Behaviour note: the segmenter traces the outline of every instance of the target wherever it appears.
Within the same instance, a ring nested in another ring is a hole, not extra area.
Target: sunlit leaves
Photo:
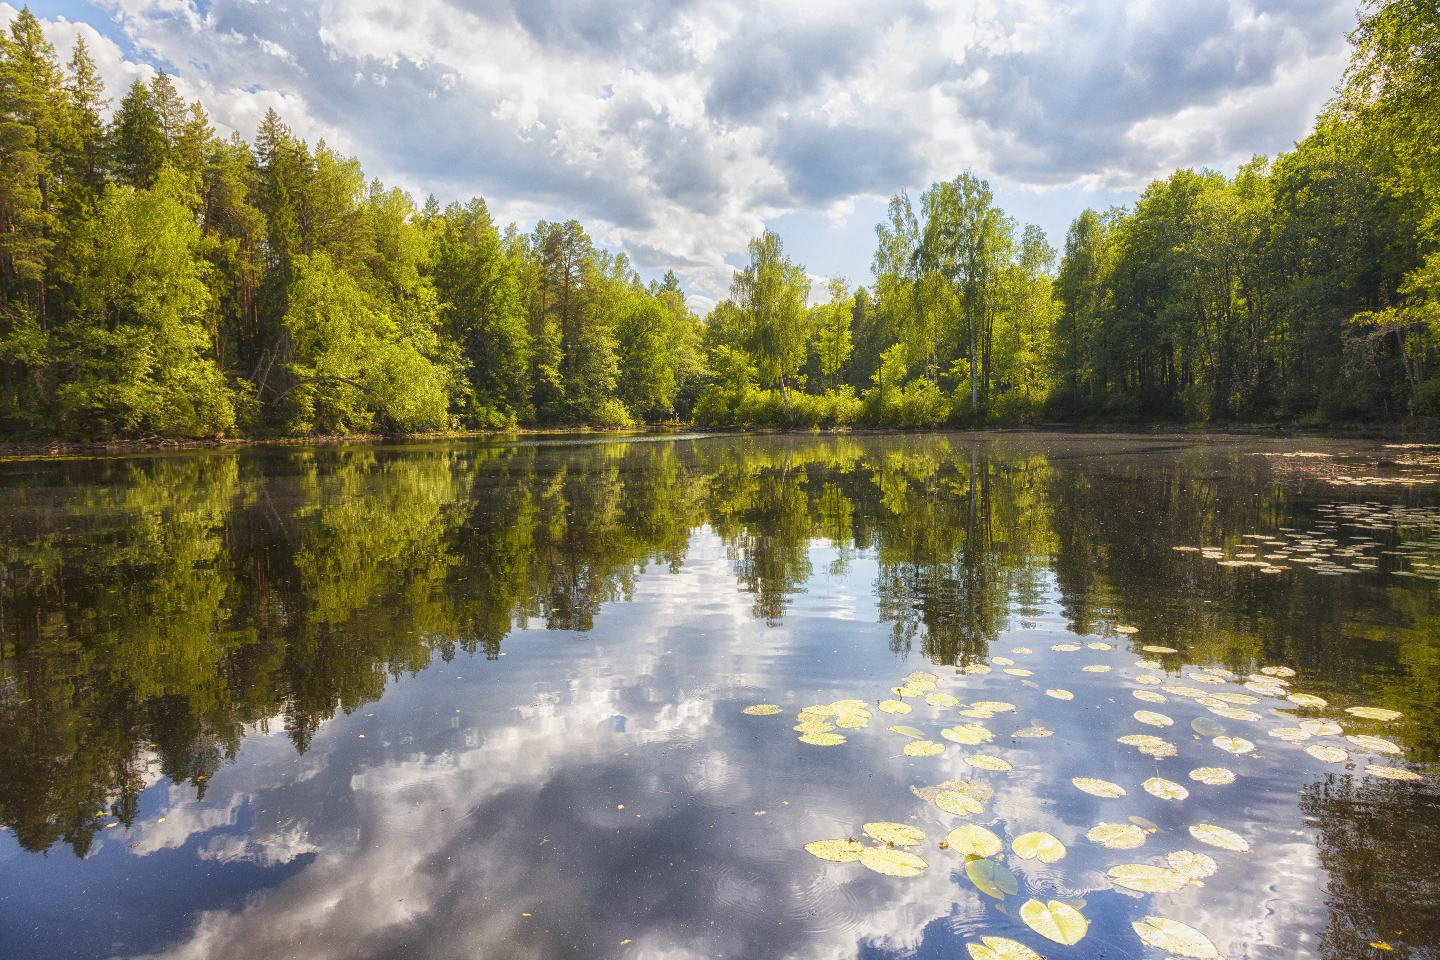
[[[1322,720],[1308,719],[1297,724],[1301,729],[1313,736],[1328,736],[1339,735],[1343,733],[1343,728],[1337,723]]]
[[[1216,715],[1231,719],[1249,722],[1256,722],[1262,719],[1262,716],[1244,708],[1222,705],[1206,704],[1207,709]]]
[[[894,877],[914,877],[922,874],[927,865],[926,861],[913,853],[889,848],[873,848],[867,847],[861,853],[859,860],[862,865],[878,873]]]
[[[1063,843],[1051,834],[1041,831],[1022,834],[1012,842],[1012,850],[1023,859],[1037,859],[1045,863],[1054,862],[1064,857],[1067,851]]]
[[[836,711],[830,705],[812,705],[804,708],[800,711],[798,716],[801,721],[818,720],[824,720],[835,715]]]
[[[960,701],[952,695],[945,693],[932,693],[926,696],[926,703],[931,706],[938,707],[950,707],[957,706]]]
[[[1166,857],[1171,869],[1193,881],[1215,874],[1218,870],[1218,865],[1214,859],[1204,854],[1184,850],[1172,852]]]
[[[1398,711],[1374,707],[1357,706],[1345,708],[1345,712],[1360,718],[1389,722],[1402,718],[1403,714]]]
[[[744,708],[741,713],[754,716],[767,716],[779,714],[783,711],[778,705],[768,704],[759,704]]]
[[[1086,833],[1087,840],[1101,844],[1109,849],[1131,849],[1142,845],[1146,838],[1145,832],[1139,827],[1132,824],[1115,824],[1102,822]]]
[[[868,835],[882,843],[909,846],[918,844],[926,839],[925,834],[917,828],[909,825],[890,822],[872,822],[864,824],[863,830]]]
[[[1414,781],[1424,779],[1422,775],[1406,769],[1380,765],[1366,765],[1365,773],[1385,779]]]
[[[1046,695],[1059,700],[1072,700],[1074,695],[1069,691],[1061,689],[1046,689]]]
[[[1199,960],[1219,960],[1220,954],[1214,943],[1207,937],[1188,925],[1164,918],[1151,916],[1132,923],[1133,928],[1142,941],[1148,945],[1174,954]]]
[[[1363,735],[1353,735],[1345,737],[1349,742],[1360,748],[1388,754],[1398,754],[1402,752],[1399,746],[1388,740],[1378,737]]]
[[[925,757],[938,755],[944,751],[944,746],[929,740],[920,740],[906,743],[903,750],[904,755],[915,757]]]
[[[982,944],[967,943],[967,948],[973,960],[1043,960],[1039,954],[1019,942],[1006,938],[982,936]]]
[[[1051,651],[1068,652],[1075,652],[1083,649],[1081,645],[1068,643],[1052,645]]]
[[[919,739],[923,739],[927,736],[924,732],[912,726],[902,725],[895,725],[888,728],[891,732],[898,733],[911,738]]]
[[[1072,783],[1080,790],[1091,795],[1104,798],[1116,798],[1126,795],[1126,791],[1116,784],[1093,778],[1073,778]]]
[[[825,722],[812,720],[795,725],[793,729],[799,732],[810,734],[815,734],[827,732],[835,729],[835,727]]]
[[[1138,628],[1126,625],[1118,625],[1114,627],[1114,632],[1121,634],[1133,634],[1138,633]]]
[[[969,745],[975,745],[993,738],[991,731],[978,724],[968,724],[945,729],[940,732],[942,736],[954,742]]]
[[[847,713],[861,713],[866,712],[868,708],[868,704],[864,701],[856,699],[844,699],[832,702],[828,707],[837,715],[843,715]]]
[[[1349,759],[1349,752],[1342,748],[1320,745],[1312,745],[1305,748],[1305,752],[1315,759],[1328,763],[1343,763]]]
[[[804,849],[816,857],[833,862],[855,862],[860,860],[862,852],[867,848],[864,844],[852,839],[836,839],[830,840],[816,841],[805,845]]]
[[[1171,654],[1178,653],[1178,650],[1170,647],[1154,645],[1142,646],[1143,651],[1152,653]]]
[[[1055,942],[1067,945],[1073,945],[1083,938],[1088,928],[1088,922],[1078,910],[1060,901],[1052,900],[1047,904],[1031,898],[1020,910],[1021,919],[1035,932]]]
[[[1217,736],[1211,741],[1215,746],[1225,751],[1238,755],[1250,752],[1255,749],[1255,744],[1247,739],[1223,736]]]
[[[992,662],[1003,667],[1004,666],[1010,666],[1014,665],[1015,661],[1006,657],[998,656],[992,658]]]
[[[1108,875],[1112,882],[1119,886],[1138,891],[1151,893],[1170,892],[1181,889],[1190,883],[1190,878],[1171,869],[1142,864],[1123,864],[1109,869]]]
[[[978,701],[970,705],[975,709],[996,713],[1009,711],[1012,712],[1017,710],[1016,705],[1008,702],[990,701]]]
[[[1236,778],[1235,773],[1229,769],[1216,767],[1202,767],[1190,771],[1189,775],[1191,779],[1208,785],[1226,785],[1234,782]]]
[[[822,733],[807,733],[803,734],[798,738],[800,741],[810,745],[825,746],[833,746],[842,744],[846,742],[846,737],[837,734],[820,732]]]
[[[992,771],[1002,772],[1012,770],[1012,765],[1002,758],[981,754],[976,754],[964,758],[966,763],[977,768]]]
[[[1156,757],[1174,756],[1177,752],[1176,747],[1164,740],[1150,735],[1128,735],[1118,738],[1118,742],[1138,748],[1140,752]]]
[[[1104,651],[1112,649],[1114,648],[1111,644],[1102,642],[1091,642],[1086,645],[1088,649],[1099,651]]]
[[[1189,796],[1188,790],[1180,784],[1163,778],[1155,777],[1145,780],[1143,788],[1152,795],[1162,799],[1173,800],[1182,800]]]
[[[979,890],[992,897],[1003,900],[1007,894],[1012,895],[1018,893],[1019,887],[1018,880],[1011,871],[996,859],[979,858],[967,861],[965,868],[966,874]]]
[[[1328,701],[1318,696],[1307,694],[1292,694],[1287,698],[1298,705],[1315,708],[1323,708],[1328,705]]]
[[[877,705],[881,711],[893,714],[903,714],[911,712],[911,706],[901,701],[895,700],[884,700]]]
[[[1263,675],[1286,678],[1296,676],[1296,671],[1290,668],[1282,666],[1261,667],[1260,673]]]
[[[1248,841],[1236,833],[1224,828],[1208,824],[1198,824],[1190,826],[1189,831],[1194,838],[1209,845],[1234,852],[1247,852],[1250,848]]]
[[[977,814],[983,811],[983,804],[968,794],[959,791],[949,790],[938,793],[934,799],[936,806],[949,813],[959,816],[964,816]]]
[[[1134,713],[1135,719],[1146,724],[1159,727],[1165,727],[1173,725],[1173,719],[1165,715],[1151,711],[1141,710]]]
[[[1148,690],[1141,689],[1132,691],[1132,695],[1136,698],[1147,702],[1159,704],[1168,703],[1168,698],[1161,694]]]
[[[1311,734],[1302,728],[1297,726],[1295,727],[1285,727],[1273,728],[1268,731],[1269,736],[1295,743],[1302,742],[1310,738]]]
[[[861,728],[867,726],[873,716],[868,712],[858,711],[856,712],[839,714],[835,720],[836,726],[843,728]]]
[[[991,831],[981,826],[973,824],[965,824],[952,831],[946,838],[945,842],[954,850],[962,856],[989,857],[1001,852],[1003,845],[1001,839]]]
[[[1098,673],[1109,672],[1112,668],[1107,665],[1089,665],[1082,668],[1084,672]]]
[[[1024,677],[1033,676],[1033,671],[1026,669],[1015,667],[1010,668],[1005,668],[1003,672],[1010,675]]]

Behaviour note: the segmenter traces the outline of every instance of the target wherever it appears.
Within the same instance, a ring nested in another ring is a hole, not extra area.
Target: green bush
[[[1418,416],[1440,419],[1440,379],[1431,379],[1422,383],[1416,388],[1412,404],[1412,410]]]

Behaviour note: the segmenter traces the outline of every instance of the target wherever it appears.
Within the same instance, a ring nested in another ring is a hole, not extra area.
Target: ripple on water
[[[790,890],[791,901],[785,906],[786,918],[803,920],[812,934],[841,932],[855,934],[874,911],[875,901],[864,894],[870,885],[862,881],[878,876],[858,863],[828,863],[804,854],[807,858],[816,861],[814,866],[806,865]]]

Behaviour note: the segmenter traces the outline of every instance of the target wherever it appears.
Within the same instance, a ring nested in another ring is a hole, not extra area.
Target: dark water
[[[966,957],[983,935],[1022,942],[1050,959],[1173,955],[1144,945],[1131,924],[1147,915],[1182,921],[1209,937],[1226,958],[1440,956],[1440,500],[1433,451],[1323,442],[968,436],[714,437],[639,442],[393,445],[0,463],[0,954],[16,958]],[[884,877],[859,863],[828,863],[803,850],[815,839],[866,839],[864,825],[883,820],[919,827],[918,877]],[[997,859],[1016,875],[1018,894],[986,896],[940,842],[962,823],[982,823],[1006,843]],[[1203,852],[1219,869],[1170,893],[1116,887],[1106,871]],[[835,747],[799,743],[799,710],[845,698],[869,702],[870,722]],[[1231,693],[1244,700],[1246,675],[1274,666],[1296,670],[1289,689],[1329,703],[1306,707],[1270,694],[1219,716],[1195,697]],[[1019,919],[1030,898],[1068,901],[1090,922],[1073,947],[1043,939]],[[953,816],[911,791],[954,779],[988,784],[982,814]],[[1268,734],[1307,718],[1393,742],[1398,756],[1323,734],[1295,744]],[[1099,822],[1148,821],[1144,845],[1108,850],[1085,835]],[[912,670],[939,677],[904,716],[877,710]],[[1010,843],[1031,830],[1056,836],[1068,849],[1053,863],[1020,859]],[[928,704],[927,693],[1015,705],[990,719]],[[1251,848],[1240,854],[1198,842],[1187,829],[1203,822],[1237,832]],[[983,746],[961,746],[938,732],[960,723],[982,723],[995,735]],[[905,756],[901,723],[946,749],[937,756]],[[1127,795],[1105,800],[1076,790],[1072,778],[1106,779]],[[1116,737],[1151,733],[1176,755],[1152,757]],[[1256,747],[1240,756],[1216,748],[1210,723]],[[1163,800],[1141,787],[1163,776],[1189,791]],[[1384,724],[1343,712],[1373,705],[1404,713]],[[1010,771],[977,770],[964,759],[980,752],[1007,761]],[[1233,783],[1197,782],[1195,768],[1224,767]],[[1303,751],[1320,744],[1349,752],[1324,763]],[[1226,566],[1177,545],[1224,548]],[[783,716],[746,716],[742,708],[774,703]],[[1144,725],[1132,714],[1150,709],[1174,725]],[[1419,772],[1419,781],[1382,777],[1375,768]]]

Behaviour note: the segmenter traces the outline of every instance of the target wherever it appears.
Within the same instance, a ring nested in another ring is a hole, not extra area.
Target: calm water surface
[[[367,958],[949,958],[1001,936],[1052,958],[1164,958],[1132,925],[1159,916],[1200,930],[1225,958],[1440,956],[1440,467],[1434,450],[1358,442],[954,435],[900,437],[728,437],[344,447],[0,463],[0,953],[6,957]],[[920,876],[894,877],[806,853],[810,841],[856,838],[882,820],[919,829]],[[1170,893],[1117,887],[1107,872],[1125,863],[1164,867],[1182,849],[1213,857],[1216,872]],[[869,724],[834,728],[838,746],[800,742],[801,709],[847,699],[865,701]],[[1029,899],[1069,903],[1089,924],[1071,947],[1044,939],[1021,920]],[[946,836],[962,823],[982,824],[1002,841],[985,893]],[[981,812],[958,817],[929,800],[951,780],[983,799]],[[1066,855],[1050,862],[1018,856],[1012,841],[1037,830],[1059,839]],[[1086,836],[1098,823],[1140,824],[1142,845],[1112,850]],[[1235,832],[1247,853],[1206,845],[1188,829],[1208,823]],[[977,746],[953,742],[939,731],[975,722],[994,738]],[[1334,720],[1342,732],[1275,738],[1305,720]],[[1124,789],[1119,799],[1082,793],[1073,778],[1098,778]],[[1209,785],[1189,776],[1204,766],[1233,771],[1235,782]],[[1184,787],[1183,800],[1146,792],[1155,776]],[[1355,705],[1400,711],[1390,723],[1344,712]],[[933,756],[905,754],[916,733],[945,749]],[[1116,738],[1159,737],[1158,757]],[[1254,749],[1226,753],[1214,737],[1248,739]],[[1317,745],[1347,752],[1334,763],[1305,752]]]

